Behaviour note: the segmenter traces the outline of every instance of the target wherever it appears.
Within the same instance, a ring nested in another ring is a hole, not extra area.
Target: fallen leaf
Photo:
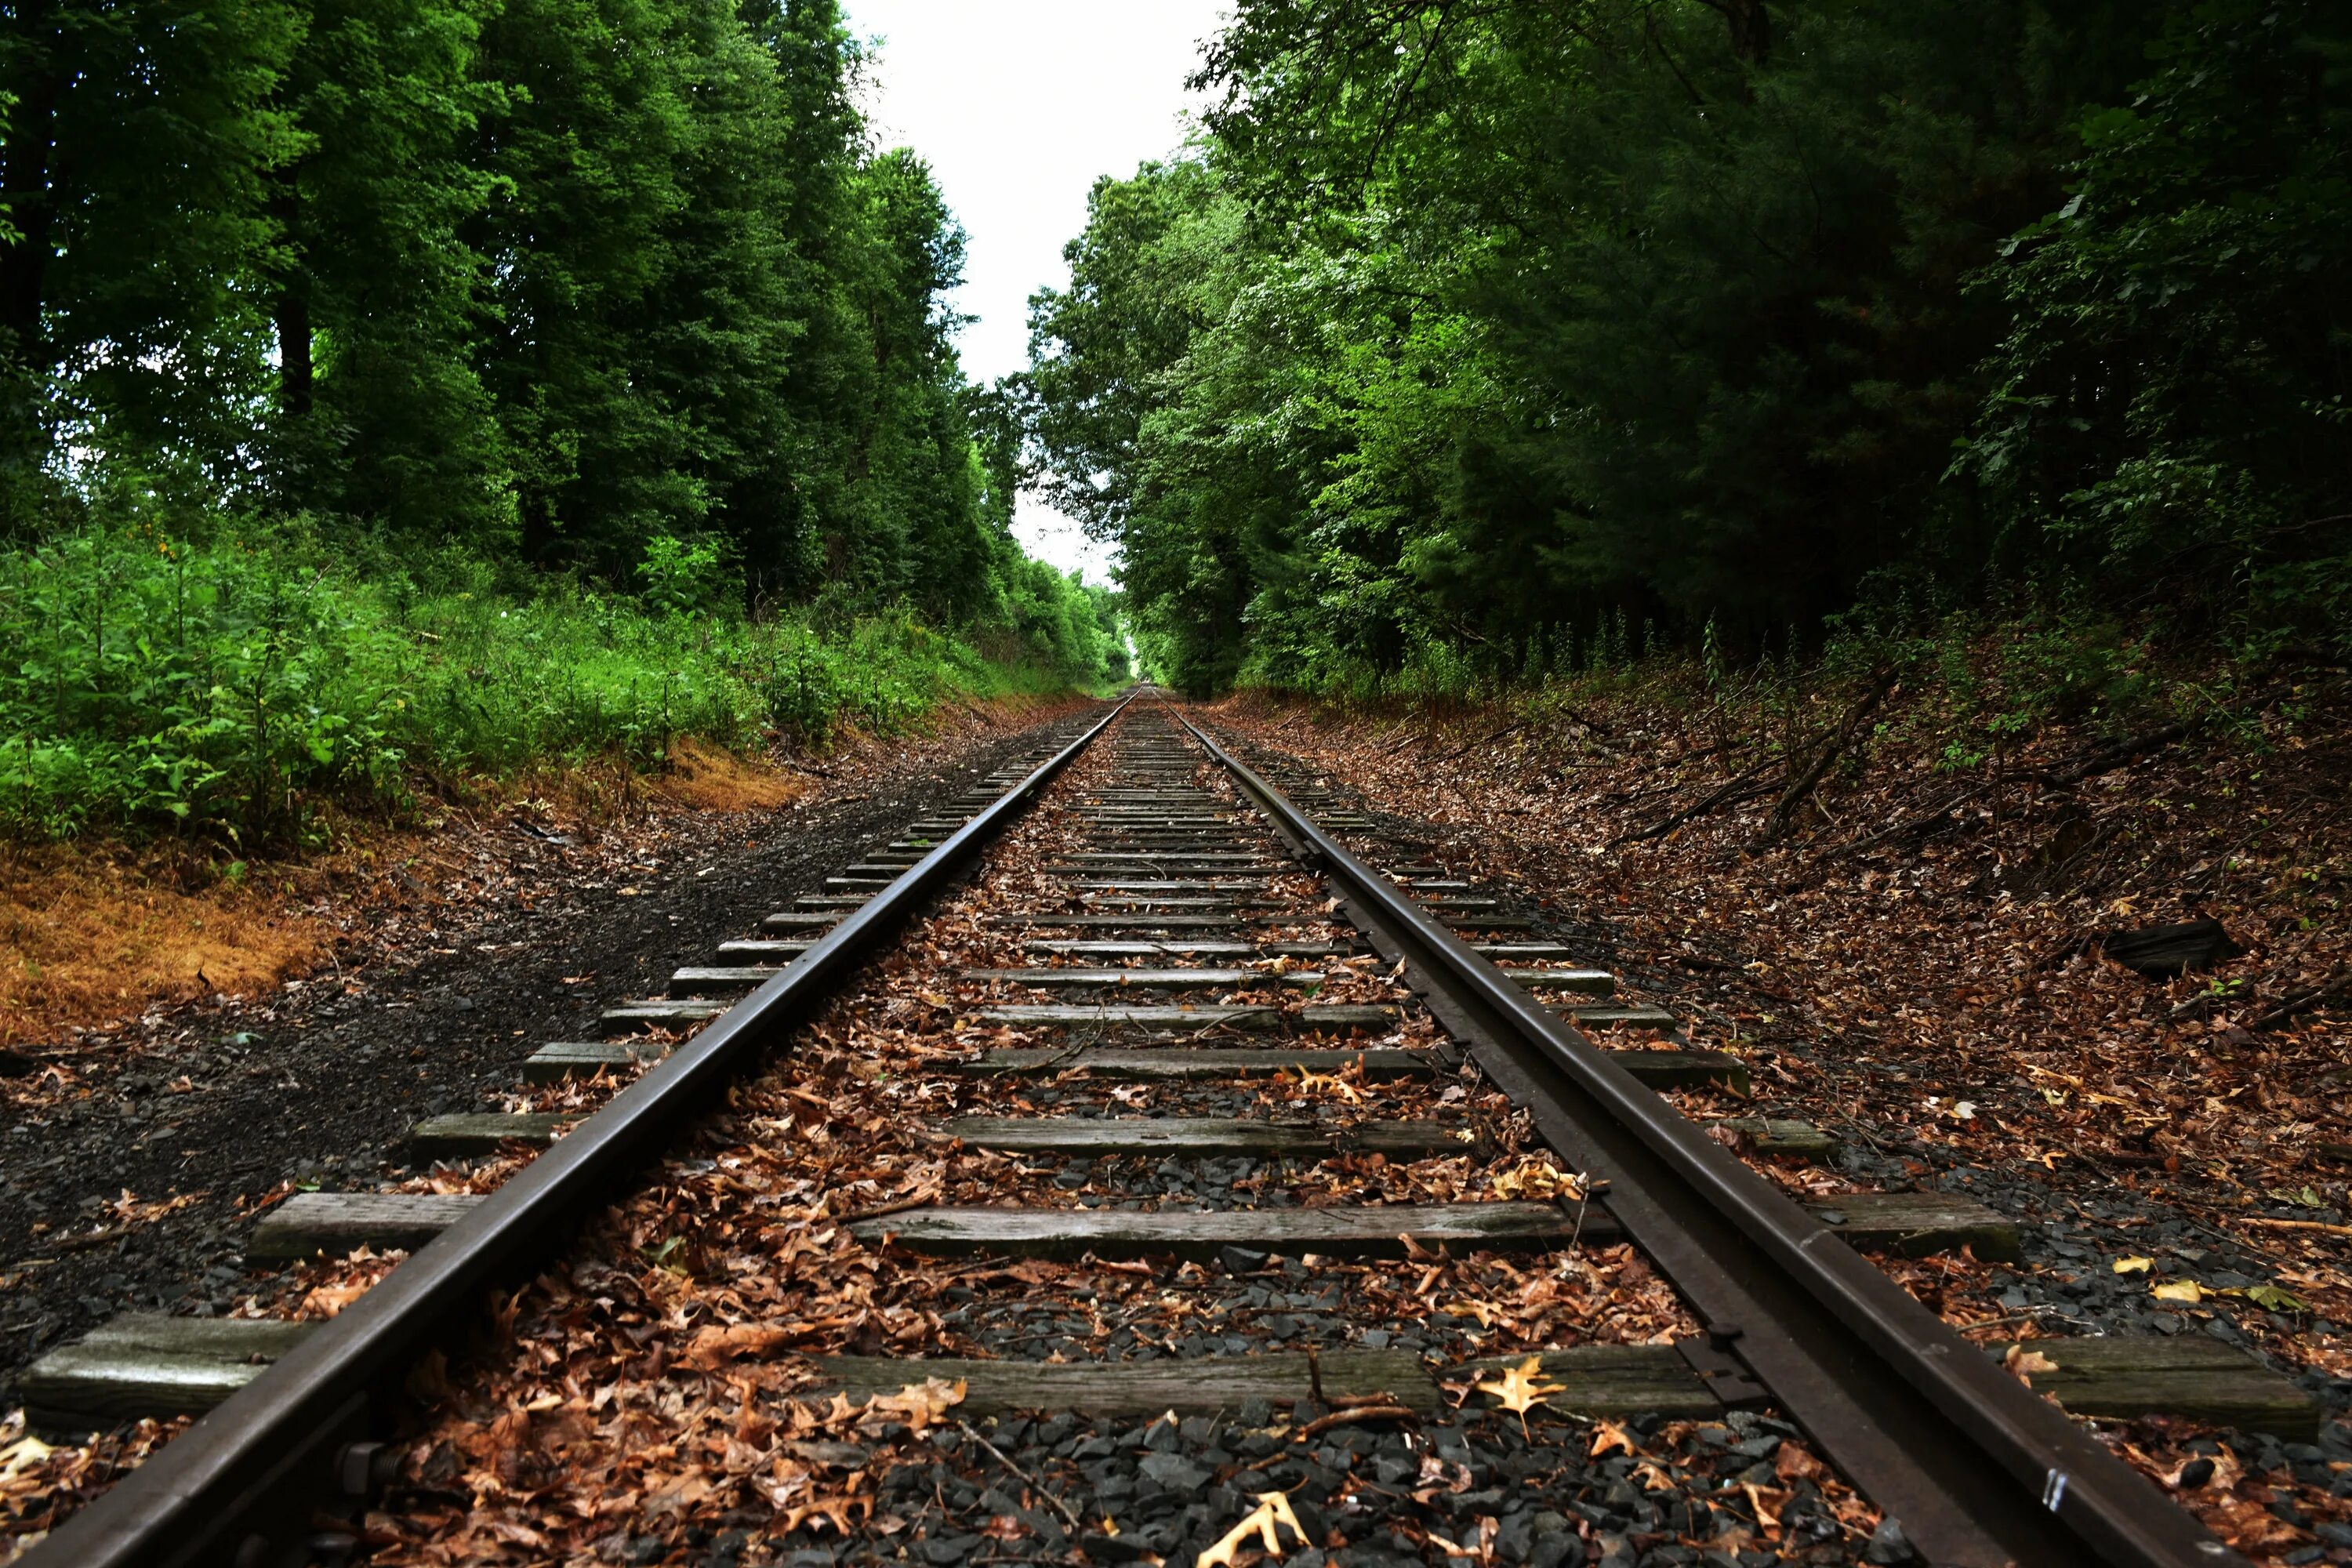
[[[1767,1490],[1751,1482],[1742,1482],[1742,1489],[1748,1498],[1759,1526],[1767,1531],[1778,1530],[1780,1524],[1778,1510],[1790,1500],[1791,1492],[1777,1489]]]
[[[1585,1194],[1576,1176],[1557,1169],[1538,1157],[1524,1161],[1516,1169],[1497,1174],[1492,1181],[1493,1191],[1501,1198],[1536,1200],[1562,1197],[1580,1200]]]
[[[1282,1552],[1276,1526],[1288,1529],[1302,1546],[1309,1543],[1306,1533],[1296,1517],[1286,1493],[1278,1490],[1255,1494],[1256,1508],[1195,1559],[1196,1568],[1234,1568],[1236,1552],[1254,1533],[1267,1554],[1278,1557]]]
[[[2057,1371],[2060,1365],[2036,1350],[2030,1350],[2021,1342],[2011,1344],[2004,1357],[2004,1365],[2026,1385],[2032,1387],[2032,1374]]]
[[[1499,1314],[1496,1309],[1486,1303],[1465,1299],[1444,1305],[1438,1310],[1450,1315],[1472,1318],[1478,1321],[1482,1329],[1492,1329]]]
[[[2309,1313],[2315,1310],[2313,1304],[2275,1285],[2259,1284],[2245,1289],[2239,1293],[2246,1300],[2267,1310],[2289,1313]]]
[[[0,1485],[14,1480],[19,1474],[41,1462],[55,1451],[52,1447],[29,1435],[24,1435],[0,1449]]]
[[[951,1384],[934,1376],[920,1384],[909,1384],[895,1395],[877,1395],[864,1409],[868,1419],[877,1415],[898,1416],[918,1432],[939,1421],[947,1409],[964,1401],[968,1384],[961,1379]]]
[[[2144,1273],[2152,1268],[2153,1258],[2134,1255],[2117,1258],[2111,1266],[2116,1274]]]
[[[703,1371],[715,1371],[740,1356],[763,1357],[772,1353],[791,1337],[791,1331],[779,1325],[758,1323],[706,1326],[694,1336],[682,1359],[689,1365]]]
[[[1631,1456],[1637,1450],[1632,1437],[1625,1427],[1615,1422],[1601,1420],[1594,1423],[1593,1436],[1588,1450],[1588,1457],[1596,1458],[1614,1450],[1621,1450]]]
[[[310,1290],[297,1308],[297,1316],[307,1317],[314,1314],[320,1319],[331,1319],[365,1294],[374,1282],[373,1278],[362,1278],[336,1283],[323,1284]]]
[[[1786,1483],[1801,1479],[1817,1479],[1828,1473],[1826,1466],[1810,1451],[1795,1443],[1783,1442],[1775,1455],[1774,1467],[1777,1477]]]
[[[1519,1415],[1525,1430],[1527,1412],[1537,1405],[1546,1403],[1549,1395],[1565,1392],[1565,1384],[1545,1381],[1541,1355],[1530,1355],[1517,1366],[1506,1369],[1499,1380],[1476,1384],[1477,1391],[1494,1394],[1503,1407]]]
[[[1336,1075],[1320,1074],[1301,1070],[1295,1080],[1299,1089],[1309,1094],[1323,1094],[1343,1100],[1349,1103],[1360,1103],[1363,1097],[1356,1088]]]
[[[2191,1304],[2199,1303],[2205,1296],[2197,1281],[2189,1279],[2161,1281],[2153,1287],[2152,1294],[2156,1300]]]

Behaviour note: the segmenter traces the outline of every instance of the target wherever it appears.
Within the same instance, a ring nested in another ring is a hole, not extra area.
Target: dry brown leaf
[[[791,1331],[777,1325],[758,1322],[707,1326],[697,1333],[681,1359],[688,1365],[706,1372],[715,1371],[740,1356],[766,1357],[792,1338]]]
[[[968,1385],[964,1380],[949,1383],[934,1376],[919,1384],[908,1384],[895,1395],[877,1395],[867,1404],[862,1415],[870,1419],[877,1415],[898,1417],[919,1433],[940,1420],[948,1409],[964,1401]]]
[[[2028,1386],[2032,1386],[2032,1374],[2057,1371],[2059,1364],[2036,1350],[2028,1350],[2022,1341],[2010,1346],[2003,1358],[2004,1366]]]
[[[1580,1200],[1585,1194],[1575,1175],[1557,1169],[1539,1157],[1530,1157],[1512,1170],[1496,1174],[1491,1184],[1498,1198],[1538,1201],[1559,1197]]]

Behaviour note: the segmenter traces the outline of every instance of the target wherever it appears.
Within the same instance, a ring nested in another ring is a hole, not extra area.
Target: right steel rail
[[[1317,826],[1275,787],[1174,709],[1171,710],[1301,858],[1323,871],[1385,960],[1406,962],[1408,980],[1498,1087],[1531,1112],[1537,1131],[1591,1182],[1638,1246],[1695,1306],[1716,1353],[1737,1358],[1929,1561],[1966,1568],[2074,1568],[2092,1562],[2124,1568],[2209,1568],[2244,1562],[2094,1439],[1591,1044]]]

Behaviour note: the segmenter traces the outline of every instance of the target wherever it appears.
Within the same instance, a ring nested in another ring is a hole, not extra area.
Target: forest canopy
[[[2352,14],[2312,0],[2054,5],[2025,0],[1244,0],[1198,75],[1214,107],[1184,154],[1096,185],[1067,288],[1034,296],[1025,404],[1033,456],[1060,505],[1118,546],[1139,639],[1169,677],[1195,691],[1246,681],[1315,690],[1559,669],[1651,640],[1748,650],[1815,645],[1830,617],[1902,619],[2025,594],[2135,608],[2177,633],[2242,645],[2342,647],[2352,618]]]
[[[925,661],[937,680],[1098,682],[1125,675],[1115,600],[1024,556],[1011,533],[1021,438],[1000,397],[966,382],[952,347],[965,237],[919,156],[875,145],[855,103],[862,56],[834,0],[21,0],[0,15],[0,815],[52,827],[108,816],[272,824],[300,788],[529,758],[535,746],[643,752],[683,721],[729,742],[824,728],[832,710],[880,712]],[[516,709],[498,722],[420,718],[412,696],[461,640],[479,657],[446,669],[454,703],[499,665]],[[679,683],[722,694],[679,720]],[[237,697],[222,680],[235,668],[274,695]],[[586,627],[602,656],[556,658]]]

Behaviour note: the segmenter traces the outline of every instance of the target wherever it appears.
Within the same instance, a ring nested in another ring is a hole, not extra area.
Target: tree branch
[[[1874,678],[1870,691],[1856,704],[1822,746],[1809,765],[1789,784],[1755,843],[1759,846],[1769,845],[1786,834],[1801,804],[1859,736],[1865,722],[1896,684],[1898,671],[1892,666],[1882,668]]]

